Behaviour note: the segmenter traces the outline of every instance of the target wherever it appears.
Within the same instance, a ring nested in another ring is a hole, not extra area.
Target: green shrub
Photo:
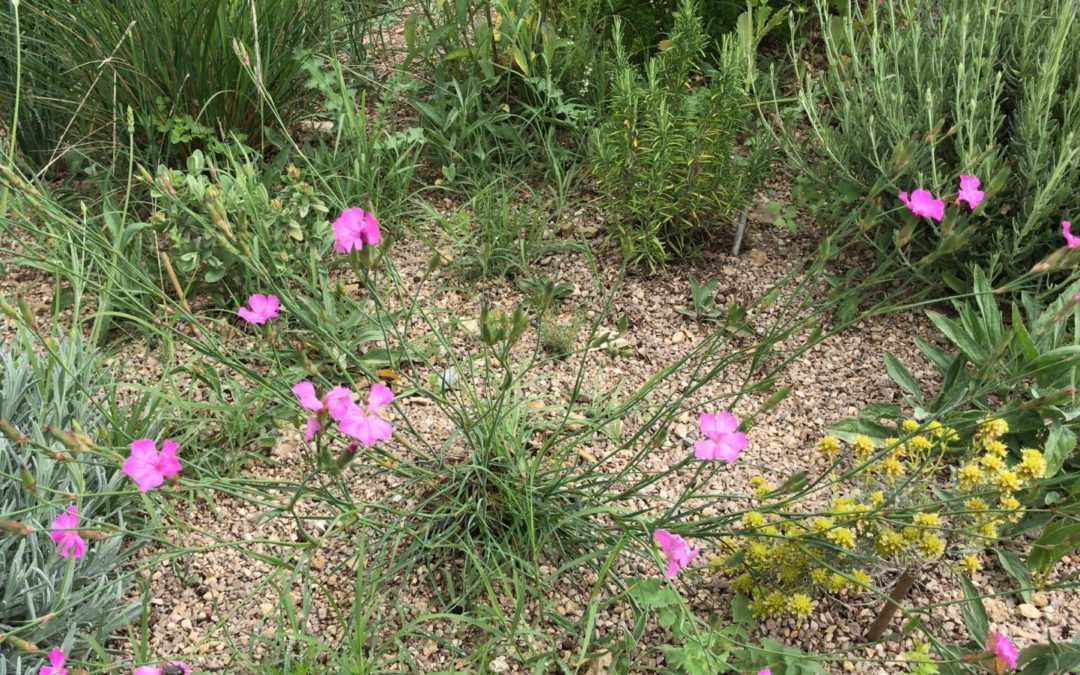
[[[1080,58],[1080,21],[1070,0],[1005,0],[851,2],[843,16],[832,16],[824,1],[817,1],[827,64],[820,69],[797,63],[801,84],[801,109],[810,125],[812,153],[790,144],[804,174],[821,179],[831,199],[859,209],[867,234],[880,252],[920,273],[929,285],[939,285],[943,275],[963,275],[967,262],[978,261],[986,266],[991,279],[1016,277],[1061,242],[1060,223],[1076,205],[1075,187],[1080,177]],[[960,174],[978,175],[989,194],[977,211],[949,208],[943,222],[911,218],[897,198],[898,193],[924,187],[948,202],[955,196]],[[966,284],[953,281],[953,287],[966,290]]]
[[[280,116],[286,125],[296,118],[306,100],[299,69],[309,51],[323,42],[333,4],[316,0],[259,0],[253,3],[236,0],[92,0],[74,3],[58,0],[21,4],[23,101],[20,119],[28,127],[24,152],[40,165],[72,146],[90,151],[115,150],[116,137],[127,139],[122,129],[129,106],[135,112],[137,139],[148,152],[167,155],[173,149],[167,139],[184,153],[201,146],[187,138],[192,130],[216,134],[239,133],[253,145],[262,145],[264,127]],[[0,103],[11,108],[16,78],[13,40],[0,47]],[[7,35],[12,29],[12,13],[6,2],[0,14],[0,25]],[[266,105],[260,90],[273,102],[273,109]]]
[[[573,352],[581,333],[584,323],[584,315],[576,314],[567,322],[561,322],[552,317],[540,323],[540,339],[542,347],[553,357],[559,359],[565,358]]]
[[[623,37],[632,56],[651,56],[658,50],[659,37],[671,32],[681,0],[607,0],[610,14],[619,17],[624,25]],[[747,8],[748,0],[700,0],[701,14],[705,31],[712,39],[718,41],[734,29],[740,16]],[[776,10],[793,3],[788,0],[751,0],[751,4],[766,5]]]
[[[743,62],[734,40],[722,40],[717,67],[707,68],[704,56],[708,43],[695,0],[684,0],[665,50],[650,58],[642,68],[632,64],[620,39],[615,42],[617,68],[603,120],[591,136],[590,157],[616,235],[629,262],[655,268],[674,257],[684,256],[716,237],[717,226],[749,200],[763,170],[763,153],[755,152],[748,160],[735,154],[746,123]],[[621,36],[621,22],[616,21],[615,34]]]
[[[164,234],[171,243],[170,256],[185,292],[208,291],[227,297],[230,293],[246,297],[245,292],[257,292],[239,261],[241,257],[250,257],[260,264],[277,264],[304,257],[303,250],[311,247],[324,252],[329,248],[329,208],[302,177],[300,169],[290,164],[276,182],[262,174],[263,166],[252,156],[237,149],[221,157],[223,167],[197,149],[186,160],[186,172],[159,166],[154,177],[144,173],[142,177],[157,205],[146,223]]]
[[[130,482],[115,465],[77,460],[49,429],[68,430],[81,429],[103,445],[126,443],[147,431],[139,420],[126,418],[117,425],[116,387],[107,377],[98,354],[76,334],[43,345],[22,331],[10,344],[0,345],[0,419],[27,436],[24,442],[0,435],[0,520],[33,528],[33,532],[13,535],[9,529],[0,539],[0,569],[4,570],[0,593],[0,674],[10,665],[17,671],[42,660],[40,656],[26,657],[27,643],[37,645],[45,652],[54,646],[78,653],[92,644],[104,644],[111,634],[138,614],[138,603],[130,601],[121,574],[136,541],[118,534],[130,530]],[[77,504],[82,527],[106,536],[89,540],[85,555],[78,559],[60,557],[48,535],[50,523],[71,503]]]

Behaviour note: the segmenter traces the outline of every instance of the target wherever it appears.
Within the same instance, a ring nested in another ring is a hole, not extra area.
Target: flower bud
[[[18,429],[11,423],[5,420],[0,420],[0,433],[13,443],[22,443],[27,440],[27,436]]]

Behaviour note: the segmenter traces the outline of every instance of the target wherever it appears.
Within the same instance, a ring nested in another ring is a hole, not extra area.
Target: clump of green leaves
[[[710,46],[695,0],[682,0],[670,37],[662,43],[662,50],[641,66],[634,65],[621,41],[622,24],[615,22],[615,58],[617,66],[602,123],[592,134],[590,147],[591,163],[612,220],[613,232],[629,261],[653,270],[674,257],[685,256],[716,237],[719,226],[749,200],[764,168],[764,153],[755,150],[747,160],[734,152],[746,127],[744,80],[745,67],[737,41],[726,38],[720,43],[715,66],[708,65],[706,53]]]
[[[719,280],[700,282],[690,276],[691,303],[689,307],[685,306],[677,307],[676,311],[695,320],[716,320],[726,313],[716,305],[715,292]]]
[[[188,157],[185,171],[159,167],[155,176],[142,174],[157,208],[148,219],[150,225],[167,236],[172,246],[170,254],[180,280],[190,289],[205,290],[222,295],[258,292],[255,286],[250,285],[240,258],[254,257],[262,265],[284,264],[307,246],[325,252],[329,238],[328,207],[296,166],[289,165],[277,180],[266,176],[257,160],[238,148],[218,159],[196,150]]]

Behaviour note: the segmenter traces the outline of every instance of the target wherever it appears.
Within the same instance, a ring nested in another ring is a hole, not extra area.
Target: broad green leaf
[[[1050,478],[1057,474],[1063,466],[1065,460],[1076,447],[1077,443],[1077,438],[1071,430],[1056,421],[1051,427],[1044,450],[1044,456],[1046,463],[1045,477]]]
[[[1071,345],[1051,350],[1042,354],[1025,365],[1023,375],[1036,378],[1041,385],[1048,387],[1060,378],[1068,376],[1070,370],[1080,364],[1080,345]]]
[[[735,623],[749,626],[757,623],[750,610],[750,602],[748,597],[742,594],[738,594],[733,599],[731,604],[732,614],[732,619]]]
[[[1030,573],[1027,567],[1018,554],[1010,550],[1000,549],[998,552],[998,559],[1003,569],[1018,582],[1021,595],[1026,602],[1031,602],[1032,594],[1032,581]]]
[[[915,343],[927,358],[942,374],[948,370],[954,359],[952,355],[939,347],[921,338],[915,338]]]
[[[980,594],[973,584],[965,577],[961,576],[960,579],[964,590],[965,600],[962,606],[962,614],[965,625],[974,641],[979,644],[985,643],[989,630],[989,620]]]
[[[1073,673],[1080,672],[1080,645],[1074,642],[1066,643],[1056,643],[1052,641],[1048,644],[1041,644],[1033,645],[1021,651],[1018,660],[1018,675],[1057,675],[1063,673]]]
[[[1080,543],[1080,523],[1074,523],[1067,521],[1058,521],[1048,526],[1033,544],[1028,559],[1028,566],[1031,571],[1040,574],[1044,574],[1050,571],[1058,560],[1077,548]]]
[[[886,350],[884,353],[884,358],[886,369],[890,377],[899,385],[914,396],[919,403],[923,399],[921,390],[917,381],[911,373],[895,355]]]
[[[855,417],[842,420],[829,428],[830,433],[848,442],[853,442],[856,436],[863,435],[879,441],[896,435],[895,430],[870,419],[862,417]]]

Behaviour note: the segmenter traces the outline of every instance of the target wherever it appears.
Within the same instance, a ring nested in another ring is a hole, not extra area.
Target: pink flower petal
[[[979,190],[981,182],[978,177],[971,175],[960,175],[960,186],[957,199],[960,202],[965,202],[969,205],[970,209],[974,210],[984,198],[985,192]]]
[[[1007,636],[1000,632],[995,632],[989,638],[989,649],[993,652],[994,656],[1010,668],[1016,669],[1017,665],[1018,653],[1013,643]]]
[[[248,302],[249,307],[241,307],[238,311],[238,315],[247,322],[254,324],[264,324],[270,319],[278,316],[279,300],[275,295],[254,294],[249,297]]]
[[[699,549],[691,549],[687,543],[681,536],[673,534],[664,529],[656,529],[653,534],[654,539],[661,549],[665,557],[669,561],[665,574],[669,578],[675,577],[678,571],[687,567],[690,563],[699,553]]]
[[[181,464],[176,455],[179,447],[174,441],[167,439],[163,442],[163,451],[159,454],[152,439],[138,439],[131,444],[131,453],[123,464],[122,471],[134,481],[141,492],[146,492],[163,484],[165,478],[175,476],[182,468]]]
[[[379,382],[372,386],[369,396],[368,402],[369,408],[375,411],[391,402],[393,398],[393,392],[386,384]]]
[[[306,421],[305,438],[306,441],[311,441],[320,430],[321,432],[321,425],[316,416],[309,416]]]
[[[703,413],[699,419],[699,428],[701,433],[707,437],[711,438],[718,432],[716,415],[711,413]]]
[[[1061,223],[1062,229],[1062,233],[1066,241],[1067,248],[1072,249],[1080,245],[1080,237],[1076,236],[1071,233],[1071,222],[1067,220],[1063,220]]]
[[[717,432],[721,434],[728,434],[736,431],[738,427],[738,420],[735,415],[730,412],[725,411],[719,413],[715,416],[716,422],[715,427]]]
[[[333,222],[332,227],[335,239],[334,250],[340,253],[347,253],[353,250],[361,250],[365,243],[365,239],[378,241],[379,235],[377,222],[371,217],[371,221],[374,225],[373,232],[368,220],[369,215],[356,206],[342,211],[341,215]]]
[[[78,511],[76,505],[69,505],[64,512],[58,515],[51,525],[50,537],[57,545],[57,553],[62,557],[69,557],[80,558],[84,555],[86,548],[86,542],[77,532],[79,521]]]
[[[291,391],[297,396],[303,408],[316,412],[318,412],[324,409],[324,404],[318,397],[314,386],[311,382],[305,381],[301,381],[292,387]]]
[[[900,193],[898,197],[913,214],[922,217],[927,217],[939,221],[943,220],[944,210],[944,201],[934,198],[931,192],[923,189],[916,189],[910,195],[906,192]]]
[[[37,673],[40,675],[67,675],[69,671],[64,666],[66,659],[64,652],[58,648],[54,648],[48,652],[48,656],[51,666],[42,666]]]
[[[695,458],[705,460],[716,459],[717,442],[709,439],[704,439],[695,442],[694,446],[695,450]]]
[[[368,423],[370,434],[371,444],[381,441],[388,441],[392,435],[393,427],[390,423],[375,415],[368,416]]]
[[[352,399],[352,393],[350,389],[342,386],[336,386],[329,391],[325,397],[325,405],[334,419],[340,423],[344,419],[352,407],[356,407]]]
[[[378,245],[381,240],[381,233],[379,224],[374,215],[370,213],[366,213],[364,217],[364,221],[359,234],[364,243],[370,245]]]
[[[170,439],[163,440],[162,450],[158,458],[158,469],[165,478],[169,478],[177,474],[182,468],[181,464],[176,455],[179,449],[178,444]]]

